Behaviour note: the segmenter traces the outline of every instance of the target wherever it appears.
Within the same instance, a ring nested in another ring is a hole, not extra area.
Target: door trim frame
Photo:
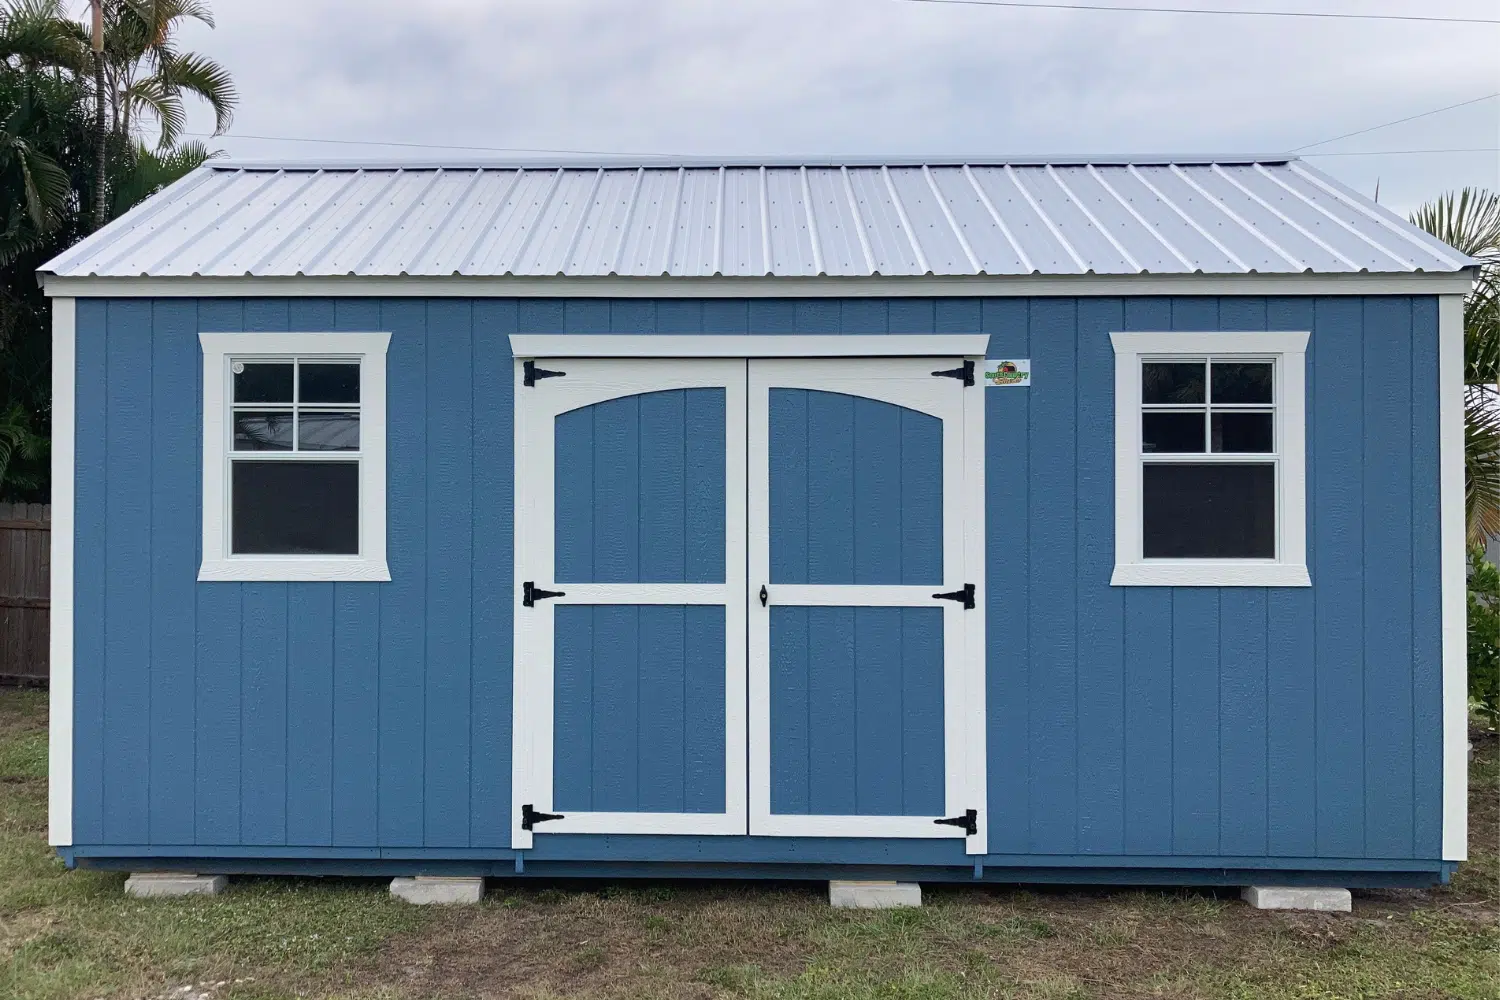
[[[776,386],[838,392],[838,374],[848,380],[848,392],[928,413],[944,419],[944,549],[957,557],[945,558],[943,586],[876,586],[772,585],[769,604],[827,605],[854,598],[881,606],[933,606],[933,592],[975,583],[976,608],[968,612],[944,602],[944,661],[945,806],[949,816],[977,809],[978,831],[964,838],[967,855],[987,854],[987,825],[984,476],[984,385],[965,386],[948,379],[931,379],[926,389],[913,392],[912,373],[953,363],[951,357],[926,357],[920,366],[886,357],[867,364],[769,361],[789,373]],[[747,477],[751,580],[747,589],[750,825],[752,835],[919,838],[965,837],[962,829],[934,824],[930,817],[787,815],[770,812],[769,627],[755,587],[769,578],[769,484],[765,479],[769,457],[769,386],[756,378],[757,358],[749,365],[747,465],[753,470]],[[882,368],[903,386],[881,385]]]
[[[808,334],[762,335],[670,335],[512,334],[508,336],[514,358],[567,357],[624,358],[713,357],[755,360],[782,357],[867,357],[916,356],[971,357],[981,361],[988,348],[989,334],[812,335]]]
[[[523,361],[513,360],[514,412],[513,714],[511,797],[511,847],[519,850],[533,847],[533,831],[521,827],[523,804],[545,813],[553,812],[554,699],[553,622],[556,604],[722,604],[725,610],[725,810],[719,813],[577,812],[548,823],[545,833],[735,835],[746,831],[745,612],[747,518],[745,508],[746,384],[744,359],[682,360],[678,362],[613,360],[602,366],[575,359],[567,378],[525,386]],[[555,416],[574,409],[634,394],[692,388],[725,389],[725,582],[697,584],[559,584],[554,580]],[[523,582],[529,580],[542,589],[565,592],[530,607],[523,607]]]

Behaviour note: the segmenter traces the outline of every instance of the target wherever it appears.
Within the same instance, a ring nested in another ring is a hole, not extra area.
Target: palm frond
[[[1500,396],[1494,386],[1500,379],[1500,193],[1468,187],[1457,193],[1449,192],[1412,213],[1411,222],[1479,262],[1475,285],[1464,304],[1466,522],[1471,543],[1480,544],[1500,534]]]
[[[194,94],[207,101],[215,111],[215,135],[224,133],[232,124],[234,109],[239,99],[231,75],[215,61],[199,54],[190,52],[182,54],[173,53],[163,60],[159,74],[164,84],[169,88]]]
[[[82,73],[87,67],[89,56],[87,40],[81,25],[69,16],[62,0],[7,0],[0,10],[0,60],[17,60],[23,65],[63,68],[75,73]]]
[[[1500,395],[1492,387],[1475,385],[1466,389],[1465,410],[1465,455],[1467,532],[1470,544],[1484,546],[1491,538],[1500,537]]]
[[[145,110],[157,119],[159,130],[158,144],[162,147],[170,147],[187,123],[185,113],[179,93],[165,84],[159,76],[153,75],[133,82],[121,93],[121,103],[125,110],[127,119],[135,122],[138,127],[143,127],[139,113]]]
[[[223,155],[221,150],[210,151],[202,142],[192,141],[165,150],[148,148],[138,143],[134,150],[133,170],[114,190],[113,217],[117,217],[147,198],[199,167],[207,161]]]
[[[1450,192],[1420,207],[1410,218],[1415,225],[1465,254],[1491,264],[1500,263],[1500,193],[1481,189],[1465,188],[1457,194]]]

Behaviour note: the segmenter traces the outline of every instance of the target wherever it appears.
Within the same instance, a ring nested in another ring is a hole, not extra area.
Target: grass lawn
[[[284,997],[408,998],[561,997],[751,998],[757,1000],[1194,997],[1317,1000],[1341,998],[1500,998],[1500,754],[1493,740],[1484,744],[1471,774],[1471,857],[1450,888],[1357,892],[1352,916],[1251,911],[1231,892],[1035,891],[990,887],[923,887],[928,905],[916,911],[835,912],[825,904],[822,885],[650,884],[537,886],[494,881],[482,906],[449,910],[412,907],[389,899],[385,880],[239,879],[220,898],[139,901],[123,897],[123,874],[65,870],[45,844],[45,693],[0,690],[0,996],[9,1000],[136,998],[140,1000],[267,1000]]]

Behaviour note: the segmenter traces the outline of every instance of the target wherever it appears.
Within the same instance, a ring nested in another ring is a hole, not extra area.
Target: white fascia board
[[[50,579],[49,706],[49,845],[68,846],[73,844],[74,631],[74,528],[76,405],[76,315],[74,298],[53,298],[52,309],[51,575]]]
[[[899,277],[569,277],[555,276],[465,277],[458,276],[200,277],[118,277],[42,275],[46,295],[57,297],[476,297],[585,298],[803,298],[1105,296],[1204,295],[1427,295],[1468,294],[1474,283],[1471,269],[1454,272],[1307,274],[1207,274],[1030,276],[982,275]]]
[[[675,358],[706,357],[727,358],[929,356],[984,356],[989,342],[989,334],[882,335],[600,335],[535,335],[511,334],[509,338],[513,355],[518,358],[608,357],[631,358]]]
[[[1440,551],[1443,719],[1442,860],[1463,862],[1468,856],[1468,702],[1466,596],[1466,521],[1464,451],[1464,323],[1462,295],[1442,296],[1438,302],[1439,400]]]

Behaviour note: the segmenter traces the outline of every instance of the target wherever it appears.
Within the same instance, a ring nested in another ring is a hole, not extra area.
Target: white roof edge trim
[[[512,334],[508,336],[514,358],[618,357],[623,358],[674,357],[748,358],[886,356],[917,357],[967,356],[981,357],[988,351],[989,334],[837,335],[724,335],[546,334],[542,335]]]
[[[1214,295],[1410,295],[1468,294],[1474,284],[1474,268],[1458,272],[1290,274],[1009,275],[878,277],[707,277],[675,278],[518,276],[496,278],[444,276],[234,277],[115,277],[42,275],[45,294],[50,297],[335,297],[672,298],[960,297]]]

